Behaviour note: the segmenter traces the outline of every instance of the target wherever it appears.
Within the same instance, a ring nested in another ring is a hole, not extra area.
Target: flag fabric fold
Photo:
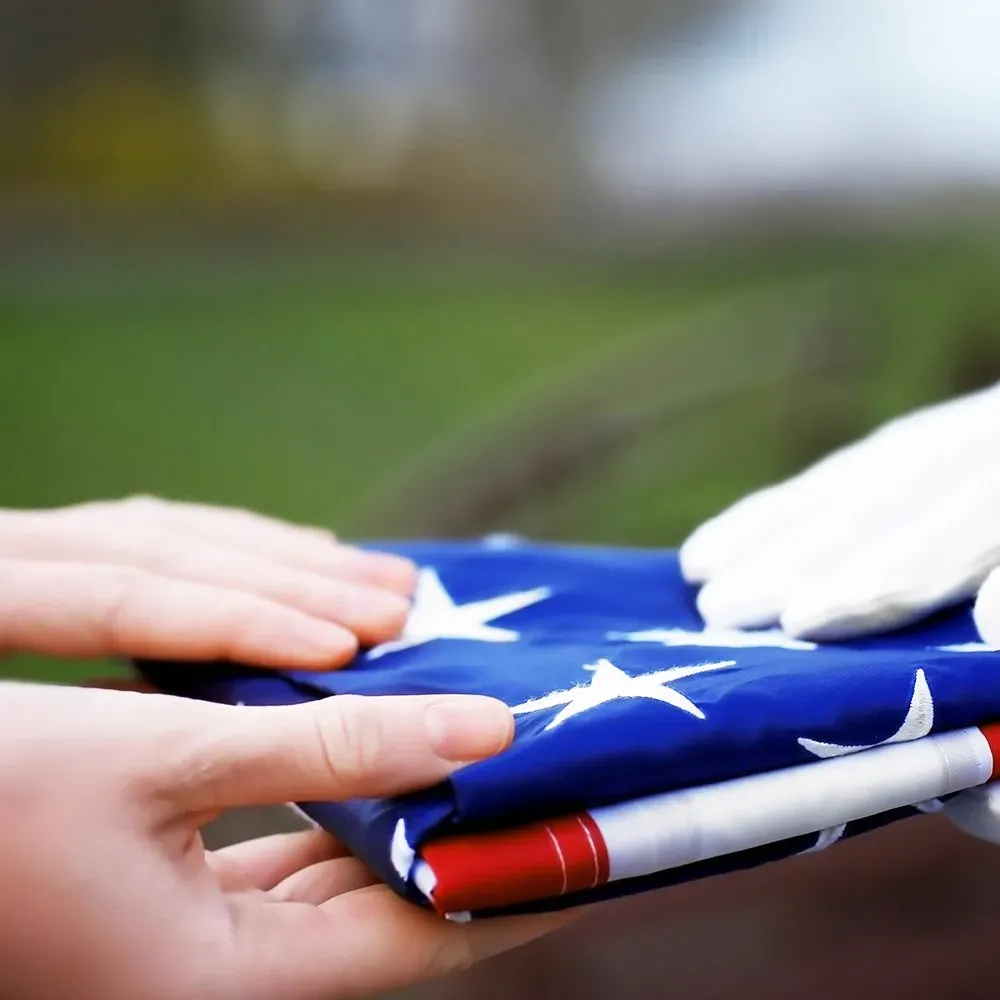
[[[705,628],[672,551],[552,545],[497,538],[470,542],[406,542],[376,546],[412,557],[421,567],[411,615],[401,638],[361,653],[347,669],[326,673],[269,673],[232,666],[141,662],[139,670],[160,690],[234,704],[283,704],[340,694],[475,693],[499,697],[512,708],[518,725],[513,745],[495,758],[469,765],[433,789],[392,799],[298,804],[311,819],[338,836],[400,894],[456,918],[560,908],[744,868],[825,847],[898,819],[937,809],[952,794],[993,780],[1000,747],[1000,657],[979,640],[968,605],[954,608],[904,630],[848,643],[819,645],[790,638],[777,630],[740,631]]]

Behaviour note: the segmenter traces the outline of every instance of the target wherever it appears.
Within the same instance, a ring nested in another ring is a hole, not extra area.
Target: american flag
[[[141,663],[139,669],[163,691],[227,703],[284,704],[337,695],[472,693],[496,696],[511,706],[518,724],[512,746],[497,757],[469,765],[433,789],[393,799],[298,804],[313,821],[334,833],[402,895],[457,920],[567,907],[748,867],[820,849],[898,819],[938,809],[950,795],[994,780],[1000,767],[1000,676],[998,651],[979,640],[968,605],[953,608],[905,630],[848,643],[817,645],[771,630],[743,631],[705,628],[673,551],[539,544],[503,535],[480,541],[382,543],[374,547],[407,555],[421,567],[411,614],[400,639],[363,651],[349,668],[328,673],[265,673],[229,665],[205,665],[200,671],[167,663]]]

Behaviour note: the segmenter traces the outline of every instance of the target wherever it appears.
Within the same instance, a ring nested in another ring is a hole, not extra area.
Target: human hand
[[[397,637],[405,621],[417,572],[411,562],[393,555],[363,551],[340,543],[327,531],[287,524],[245,511],[139,497],[42,511],[0,511],[0,651],[18,650],[72,657],[115,655],[182,660],[226,659],[254,666],[327,669],[349,662],[360,643],[371,645]]]
[[[501,751],[514,731],[507,706],[482,697],[336,697],[303,705],[269,708],[232,707],[149,694],[7,684],[0,686],[0,870],[0,964],[4,995],[33,1000],[72,996],[78,1000],[275,1000],[327,1000],[368,995],[455,970],[529,940],[566,922],[567,916],[523,917],[454,925],[399,898],[329,835],[318,831],[278,835],[207,853],[197,830],[225,807],[396,794],[437,782],[460,764]]]
[[[894,420],[787,481],[752,494],[698,528],[680,549],[681,568],[688,581],[703,584],[697,599],[700,612],[709,624],[730,627],[781,625],[790,635],[817,640],[842,639],[901,626],[941,607],[978,595],[974,616],[984,640],[1000,646],[1000,573],[991,573],[1000,563],[1000,385]]]

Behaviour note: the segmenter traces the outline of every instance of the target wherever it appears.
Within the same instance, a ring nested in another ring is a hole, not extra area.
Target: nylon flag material
[[[322,674],[261,672],[234,666],[142,662],[138,668],[153,684],[170,693],[234,704],[286,704],[340,694],[480,693],[500,698],[512,708],[517,724],[513,745],[495,758],[469,765],[432,789],[392,799],[299,803],[305,815],[340,838],[402,896],[456,919],[562,908],[748,867],[819,849],[898,819],[937,809],[949,795],[994,780],[1000,763],[1000,658],[998,651],[980,641],[968,606],[956,607],[901,631],[848,643],[817,645],[771,630],[743,631],[705,628],[672,551],[538,544],[502,536],[474,542],[408,542],[372,546],[410,556],[421,568],[412,610],[402,637],[363,652],[345,669]]]

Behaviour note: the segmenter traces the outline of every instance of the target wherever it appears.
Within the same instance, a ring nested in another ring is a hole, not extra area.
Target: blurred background
[[[1000,4],[986,0],[512,0],[0,0],[0,505],[37,507],[140,492],[250,507],[364,538],[516,531],[544,538],[674,546],[698,521],[747,490],[784,475],[892,414],[1000,379],[1000,59]],[[926,817],[822,854],[604,907],[579,928],[412,997],[786,997],[981,996],[992,980],[1000,857]],[[72,681],[114,668],[17,657],[3,663],[6,674]],[[217,836],[246,835],[250,820]]]

